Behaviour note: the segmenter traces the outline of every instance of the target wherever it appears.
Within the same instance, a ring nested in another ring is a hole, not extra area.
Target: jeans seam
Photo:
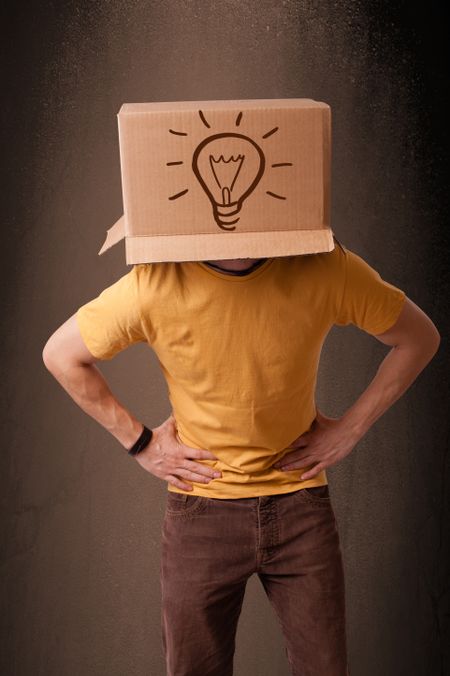
[[[316,488],[314,486],[303,488],[298,490],[297,495],[298,499],[303,499],[308,502],[320,506],[326,506],[331,504],[331,495],[327,497],[321,497],[315,496],[308,492],[308,488]]]
[[[207,498],[203,498],[203,496],[191,496],[197,498],[190,506],[186,506],[186,503],[182,503],[185,507],[179,510],[174,510],[166,503],[166,513],[171,516],[180,517],[187,517],[191,515],[202,511],[206,508],[207,504]]]

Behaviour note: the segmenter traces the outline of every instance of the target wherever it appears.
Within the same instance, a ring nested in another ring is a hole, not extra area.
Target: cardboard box
[[[124,214],[108,232],[100,254],[125,237],[127,264],[151,262],[208,260],[271,257],[332,251],[334,247],[330,218],[331,112],[328,104],[309,99],[195,101],[123,104],[118,114],[120,153]]]

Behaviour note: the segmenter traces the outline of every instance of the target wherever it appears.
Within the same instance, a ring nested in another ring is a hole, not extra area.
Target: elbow
[[[427,342],[429,346],[430,351],[432,352],[432,356],[437,353],[440,345],[441,340],[441,336],[435,324],[430,320],[429,322],[427,336]]]
[[[51,351],[49,347],[48,348],[48,343],[46,343],[42,351],[42,359],[44,364],[47,369],[47,370],[51,371]]]
[[[408,334],[407,338],[398,342],[395,347],[400,350],[409,352],[417,364],[421,363],[423,368],[427,363],[431,361],[438,351],[440,346],[441,336],[434,324],[431,322],[420,330]]]
[[[47,341],[42,351],[42,359],[44,364],[48,371],[53,372],[55,367],[56,360],[55,351],[55,347],[52,340],[51,336]]]
[[[433,356],[438,352],[441,340],[441,336],[439,332],[435,326],[435,330],[433,340],[434,351],[433,352]]]
[[[416,339],[422,350],[429,358],[431,360],[438,350],[440,345],[441,336],[434,322],[427,316],[425,323],[419,328],[417,328],[415,333]]]
[[[438,352],[441,340],[441,336],[438,330],[433,324],[429,329],[424,336],[422,341],[420,341],[420,345],[421,351],[427,363],[433,359],[437,352]]]

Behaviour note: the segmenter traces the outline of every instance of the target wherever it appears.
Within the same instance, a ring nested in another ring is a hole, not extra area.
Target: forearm
[[[138,438],[142,430],[142,424],[115,398],[102,374],[94,364],[79,364],[55,363],[45,365],[55,378],[82,410],[94,419],[108,431],[126,448],[130,448]]]
[[[397,401],[410,386],[436,353],[437,348],[425,348],[415,345],[399,345],[392,348],[381,363],[373,380],[357,400],[346,412],[341,419],[342,424],[358,439],[362,438],[367,431],[374,423],[393,403]]]

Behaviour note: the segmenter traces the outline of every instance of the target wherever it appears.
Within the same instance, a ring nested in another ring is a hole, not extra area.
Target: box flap
[[[123,214],[119,219],[111,228],[107,230],[107,235],[102,247],[98,253],[100,255],[113,246],[125,237],[125,218]]]

